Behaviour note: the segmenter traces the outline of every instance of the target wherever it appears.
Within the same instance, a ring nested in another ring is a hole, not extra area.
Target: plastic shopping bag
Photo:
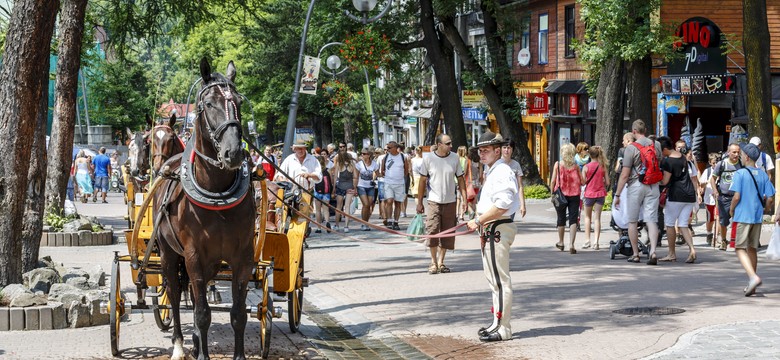
[[[770,260],[780,260],[780,226],[775,225],[771,238],[766,251],[766,258]]]
[[[410,235],[423,235],[425,231],[425,226],[422,214],[416,214],[409,226],[407,232]],[[413,241],[418,240],[418,238],[414,236],[407,236],[408,240]]]

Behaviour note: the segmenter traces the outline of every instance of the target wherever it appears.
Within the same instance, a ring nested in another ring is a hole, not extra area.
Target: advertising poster
[[[304,74],[301,80],[301,84],[300,93],[305,94],[316,95],[316,93],[320,68],[320,59],[315,57],[305,56],[304,60],[303,69]]]

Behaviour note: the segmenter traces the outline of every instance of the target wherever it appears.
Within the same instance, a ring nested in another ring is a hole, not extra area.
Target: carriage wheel
[[[270,268],[265,270],[265,275],[263,281],[263,287],[262,300],[257,313],[261,324],[260,335],[261,356],[264,360],[267,358],[270,348],[273,313],[272,315],[273,302],[270,296],[269,287],[269,280],[268,273],[274,270]]]
[[[167,331],[171,326],[172,320],[170,306],[170,301],[168,297],[167,291],[167,287],[163,286],[163,293],[159,297],[159,301],[157,296],[152,297],[153,312],[156,323],[159,329],[163,331]],[[152,291],[156,292],[159,290],[155,287]],[[165,307],[160,308],[159,305],[163,305]]]
[[[121,315],[123,315],[124,307],[124,301],[121,296],[120,287],[119,260],[115,258],[112,266],[110,292],[109,297],[109,309],[110,335],[111,351],[113,356],[117,356],[119,353],[118,343],[119,339]]]
[[[301,252],[299,267],[294,290],[288,293],[288,320],[290,329],[292,333],[296,333],[298,331],[300,324],[302,311],[304,290],[303,287],[304,265],[304,252]]]

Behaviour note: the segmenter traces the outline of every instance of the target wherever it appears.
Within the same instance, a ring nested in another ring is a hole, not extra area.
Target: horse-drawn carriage
[[[149,141],[139,141],[138,161],[148,160],[154,178],[147,193],[136,187],[129,203],[133,229],[126,232],[128,255],[115,253],[111,271],[110,299],[103,309],[109,313],[111,349],[113,356],[119,353],[120,323],[133,309],[151,310],[159,328],[166,331],[173,325],[174,358],[184,358],[179,308],[182,295],[191,300],[194,313],[193,355],[208,354],[207,337],[211,311],[229,311],[235,335],[236,357],[243,358],[243,337],[248,313],[260,320],[260,353],[265,359],[270,347],[272,319],[283,317],[282,306],[274,306],[274,298],[285,296],[290,331],[296,332],[300,324],[304,288],[309,282],[304,276],[304,241],[308,233],[308,216],[298,209],[306,209],[311,201],[310,195],[289,183],[281,184],[275,194],[276,201],[269,201],[265,175],[261,167],[250,170],[241,148],[240,97],[232,84],[235,70],[231,61],[226,76],[211,73],[205,58],[201,63],[202,86],[197,96],[198,110],[196,129],[190,142],[184,148],[173,130],[174,114],[169,124],[155,126],[151,132],[141,136]],[[215,281],[232,281],[232,308],[211,307],[207,304],[217,298],[215,286],[207,291],[208,283]],[[131,304],[121,293],[120,265],[130,263],[132,280],[136,287],[137,303]],[[257,304],[245,306],[250,281],[260,300]],[[269,211],[277,221],[271,226],[267,222]]]

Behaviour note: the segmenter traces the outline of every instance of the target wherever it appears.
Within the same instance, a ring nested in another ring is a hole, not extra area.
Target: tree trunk
[[[353,121],[348,115],[344,119],[344,125],[343,123],[344,131],[344,142],[347,143],[352,143]]]
[[[333,118],[327,117],[323,117],[321,120],[321,130],[322,144],[322,148],[324,148],[329,144],[333,142],[332,119]]]
[[[72,163],[72,155],[76,116],[78,77],[84,25],[85,11],[87,0],[64,0],[59,22],[58,57],[56,73],[55,99],[52,128],[49,149],[49,160],[47,169],[46,198],[45,210],[62,209],[66,193],[66,189]],[[119,132],[124,135],[124,130]]]
[[[441,103],[437,94],[434,94],[434,100],[431,111],[431,117],[429,122],[429,126],[427,127],[423,143],[423,145],[427,145],[429,146],[434,144],[437,133],[440,126],[441,113],[442,113]]]
[[[273,145],[277,143],[277,138],[274,132],[277,122],[279,116],[276,112],[271,112],[267,115],[265,128],[266,144]]]
[[[37,264],[42,231],[45,199],[44,198],[45,193],[47,153],[45,143],[45,133],[48,116],[48,96],[43,95],[40,99],[37,123],[35,125],[31,154],[30,164],[27,177],[27,196],[25,201],[24,222],[21,239],[22,247],[22,273],[33,270]],[[48,77],[41,77],[42,89],[48,89]],[[48,56],[45,61],[48,69],[50,62]]]
[[[515,140],[516,146],[512,155],[521,165],[524,172],[524,183],[529,184],[543,184],[538,167],[527,145],[528,137],[522,126],[519,103],[515,94],[508,66],[497,66],[493,81],[486,81],[481,84],[484,95],[495,117],[503,136]],[[476,60],[457,30],[451,18],[441,18],[441,26],[443,33],[452,44],[467,69],[472,72],[483,75],[487,79],[487,73]],[[489,39],[489,47],[496,50],[490,50],[495,65],[504,58],[499,55],[505,53],[506,44],[497,34],[498,30],[494,15],[487,11],[483,11],[483,18],[485,22],[485,34]],[[508,114],[517,114],[515,120]]]
[[[48,61],[54,23],[59,4],[57,0],[16,0],[10,17],[3,57],[3,66],[0,72],[0,209],[4,209],[0,218],[0,286],[21,282],[22,266],[22,247],[19,239],[22,229],[27,176],[35,124],[37,120],[40,107],[39,98],[45,95],[45,90],[42,86],[41,76],[48,78]]]
[[[627,109],[628,118],[632,120],[641,119],[647,124],[647,134],[654,134],[654,110],[652,109],[651,76],[652,63],[651,58],[648,54],[643,59],[626,63]]]
[[[427,52],[427,56],[431,63],[436,80],[437,88],[436,92],[439,97],[447,131],[453,142],[453,149],[462,146],[468,146],[459,94],[455,74],[452,46],[445,37],[440,35],[436,28],[432,0],[420,0],[420,21],[424,36],[422,41]]]
[[[604,65],[601,70],[599,80],[597,94],[597,122],[595,138],[599,139],[599,143],[603,148],[604,152],[610,160],[616,159],[618,150],[621,144],[622,138],[624,111],[624,100],[626,85],[626,69],[625,62],[617,58],[611,58]],[[611,179],[614,174],[614,166],[609,166],[610,174]]]
[[[766,0],[743,0],[743,46],[745,53],[747,69],[747,108],[749,117],[748,132],[751,136],[761,137],[762,149],[774,158],[773,124],[771,108],[771,84],[769,59],[770,49],[769,36]]]

